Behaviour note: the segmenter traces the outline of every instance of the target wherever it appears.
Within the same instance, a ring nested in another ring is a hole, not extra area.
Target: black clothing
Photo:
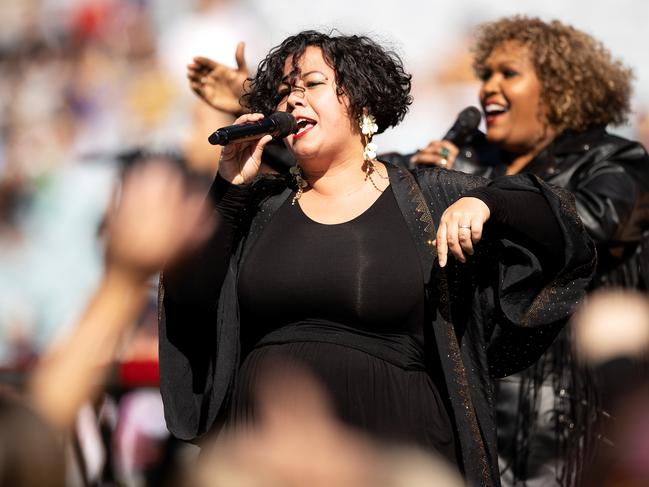
[[[424,351],[438,363],[444,379],[448,401],[467,479],[472,485],[499,485],[490,374],[501,375],[526,367],[540,355],[581,296],[594,267],[594,253],[568,196],[556,193],[533,177],[519,176],[490,183],[504,192],[528,192],[531,201],[542,201],[553,217],[563,242],[556,273],[544,267],[544,259],[532,251],[540,245],[525,246],[533,239],[532,235],[501,235],[497,225],[486,225],[482,242],[465,265],[451,259],[443,270],[435,264],[435,226],[446,207],[468,192],[487,183],[484,179],[438,169],[419,170],[414,173],[386,164],[394,197],[416,250],[425,298]],[[241,370],[239,287],[241,273],[256,246],[292,191],[282,179],[263,178],[248,188],[234,187],[217,179],[211,197],[222,224],[212,240],[182,267],[167,271],[161,281],[160,340],[161,389],[168,428],[179,438],[193,439],[212,430],[226,417]],[[489,322],[482,321],[485,303],[496,302]],[[310,344],[295,342],[287,348],[302,357],[309,353],[298,348]],[[393,384],[389,363],[385,361],[385,384]],[[437,413],[426,415],[432,419],[445,419]],[[345,353],[354,354],[359,350],[348,346]],[[276,344],[268,343],[266,352],[271,353]],[[356,358],[344,357],[346,363],[356,363]],[[248,355],[251,361],[259,357],[254,352]],[[416,387],[422,387],[419,375]]]
[[[332,225],[317,223],[304,214],[299,204],[291,205],[292,197],[287,198],[252,249],[241,271],[238,289],[241,313],[242,344],[244,360],[233,393],[231,415],[234,421],[250,421],[254,416],[254,391],[265,369],[279,361],[300,364],[318,378],[332,399],[339,417],[348,424],[387,440],[413,442],[438,452],[454,463],[456,452],[452,425],[438,390],[446,386],[435,384],[427,372],[423,331],[425,306],[423,280],[416,249],[389,186],[368,210],[348,222]]]
[[[287,199],[258,240],[241,269],[238,292],[241,312],[242,340],[254,344],[268,332],[289,324],[313,320],[337,323],[361,330],[384,334],[409,334],[423,345],[424,299],[423,279],[415,246],[389,186],[369,209],[349,222],[333,225],[320,224],[308,218],[302,211],[299,203],[291,204],[292,197]]]
[[[287,198],[258,240],[241,269],[238,289],[241,313],[242,344],[244,360],[234,392],[231,412],[236,420],[252,418],[254,409],[252,395],[256,382],[270,362],[288,358],[305,366],[320,379],[334,399],[339,416],[349,424],[388,439],[414,442],[441,453],[455,463],[455,448],[452,425],[438,390],[445,391],[445,385],[437,370],[429,374],[424,349],[424,324],[425,302],[423,279],[415,247],[390,186],[368,210],[350,221],[334,225],[321,224],[309,219],[291,197]],[[519,220],[524,231],[534,215],[549,214],[544,200],[530,202],[528,193],[527,205],[506,204],[508,195],[499,198],[501,191],[482,189],[470,193],[488,200],[496,221]],[[555,256],[564,243],[552,216],[529,229],[553,243]],[[431,377],[440,377],[442,382],[436,384]],[[510,191],[513,198],[522,196]]]
[[[487,141],[485,134],[476,128],[464,141],[459,142],[459,151],[457,156],[453,163],[453,170],[464,172],[468,174],[473,174],[492,179],[495,177],[504,175],[502,153],[497,147]],[[379,154],[380,159],[405,168],[413,169],[416,165],[411,163],[410,160],[418,151],[405,154],[394,152]]]
[[[649,254],[640,247],[647,242],[643,234],[649,230],[649,156],[642,144],[606,133],[605,128],[596,128],[582,133],[566,132],[559,137],[527,165],[525,171],[536,175],[549,183],[563,188],[574,194],[578,213],[586,229],[595,242],[598,252],[598,265],[593,287],[604,285],[616,285],[639,289],[648,289]]]
[[[593,287],[607,285],[643,289],[649,288],[649,256],[648,239],[643,234],[649,231],[649,155],[640,143],[607,133],[604,127],[595,127],[582,132],[566,131],[556,137],[551,143],[526,165],[522,172],[533,174],[551,184],[569,191],[575,196],[577,211],[586,229],[597,245],[598,255],[598,265]],[[481,146],[473,153],[477,160],[474,166],[458,166],[459,171],[494,179],[504,175],[511,155],[497,150],[494,145]],[[460,153],[471,149],[462,147]],[[494,158],[499,159],[500,163],[494,163]]]
[[[617,286],[647,290],[649,283],[649,238],[645,235],[649,229],[649,156],[640,144],[608,133],[600,126],[581,133],[566,131],[555,139],[524,168],[524,172],[534,174],[547,182],[570,191],[575,196],[577,212],[596,245],[598,253],[597,271],[590,287]],[[574,485],[579,474],[579,464],[585,458],[584,447],[591,448],[599,441],[592,437],[594,423],[605,417],[601,406],[602,398],[591,377],[578,367],[574,359],[566,330],[534,366],[497,384],[497,420],[504,485],[524,485],[527,480],[538,485],[542,478],[549,484]],[[507,155],[503,154],[501,165],[480,169],[479,174],[496,176],[505,172]]]

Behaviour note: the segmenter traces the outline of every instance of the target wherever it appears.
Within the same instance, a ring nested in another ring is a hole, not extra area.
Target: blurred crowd
[[[169,25],[169,30],[157,32],[153,6],[148,2],[118,0],[65,2],[26,1],[4,1],[0,7],[4,27],[0,39],[0,255],[0,283],[1,363],[21,362],[50,342],[62,327],[71,322],[96,283],[102,261],[96,244],[103,213],[114,182],[124,167],[138,158],[141,152],[163,153],[178,160],[184,160],[199,173],[212,174],[219,156],[205,144],[206,133],[231,119],[196,105],[184,79],[184,66],[191,58],[192,36],[200,38],[190,16]],[[238,23],[234,20],[228,30],[231,39],[214,42],[228,46],[227,55],[233,54],[237,39],[231,37]],[[231,2],[204,2],[196,7],[196,19],[206,10]],[[200,21],[207,25],[212,17],[206,14]],[[178,57],[188,56],[180,65]]]
[[[183,466],[193,465],[197,449],[171,439],[165,427],[157,381],[156,269],[174,255],[151,254],[156,242],[177,238],[177,253],[192,245],[191,230],[212,228],[197,210],[196,198],[216,172],[219,151],[205,142],[215,128],[231,123],[234,116],[208,108],[191,93],[184,73],[193,56],[204,54],[233,66],[236,42],[246,39],[251,68],[268,44],[267,26],[248,13],[249,2],[197,0],[189,7],[144,0],[3,0],[0,4],[0,164],[0,381],[30,398],[38,415],[27,414],[20,408],[24,397],[0,391],[0,456],[13,449],[12,468],[0,467],[0,485],[207,485],[222,486],[335,485],[462,485],[443,464],[408,449],[379,446],[336,423],[319,388],[307,377],[293,377],[292,394],[300,400],[287,402],[280,383],[260,393],[265,406],[263,428],[248,436],[226,437],[204,455],[202,467],[183,481]],[[586,366],[596,368],[623,418],[613,431],[601,432],[624,447],[615,452],[603,452],[592,470],[593,478],[632,485],[649,485],[649,420],[643,357],[649,349],[649,306],[644,295],[611,293],[596,295],[574,319],[580,353]],[[425,107],[440,106],[434,116],[450,126],[459,108],[475,102],[476,86],[466,48],[458,47],[453,62],[414,84],[414,118],[425,118]],[[630,128],[635,139],[649,146],[649,109],[638,107]],[[59,431],[65,431],[67,473],[58,470],[64,461],[48,454],[60,444]],[[150,219],[168,204],[167,221]],[[421,146],[440,134],[421,134]],[[177,230],[180,221],[188,227],[184,240]],[[381,150],[393,149],[389,134]],[[137,302],[123,303],[125,292]],[[33,478],[22,477],[21,469],[33,473]],[[32,462],[20,458],[22,447]],[[80,366],[93,373],[83,377]],[[178,199],[168,198],[175,187]],[[219,46],[202,53],[203,46]]]
[[[61,2],[8,0],[0,5],[3,26],[0,46],[0,381],[25,390],[30,371],[45,349],[73,334],[86,306],[102,283],[108,232],[107,209],[121,195],[120,182],[128,168],[154,157],[208,178],[212,177],[219,154],[205,143],[208,132],[232,119],[196,104],[183,76],[190,57],[178,64],[198,38],[201,46],[212,36],[207,27],[223,9],[220,27],[232,22],[213,41],[226,45],[230,56],[238,39],[233,37],[242,23],[233,18],[238,2],[201,2],[185,8],[182,18],[163,19],[165,29],[159,29],[156,2],[110,0]],[[146,302],[128,321],[137,325],[113,347],[109,361],[119,363],[106,378],[111,395],[101,396],[97,404],[87,403],[74,421],[64,421],[74,431],[70,456],[75,467],[68,475],[70,483],[81,485],[103,481],[137,485],[149,465],[160,462],[160,452],[168,440],[157,385],[157,324],[155,275],[151,277]],[[74,395],[74,380],[67,378],[56,387],[59,393]],[[102,382],[100,373],[93,381]]]

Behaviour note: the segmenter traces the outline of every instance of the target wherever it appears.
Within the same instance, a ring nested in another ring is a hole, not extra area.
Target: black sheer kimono
[[[425,353],[435,354],[441,363],[467,481],[473,485],[499,485],[492,387],[492,378],[521,370],[535,361],[553,340],[565,319],[582,297],[595,265],[594,249],[579,220],[571,195],[550,188],[533,176],[522,175],[490,182],[482,178],[436,168],[418,170],[414,173],[386,164],[396,200],[417,249],[429,305],[425,328],[433,337]],[[276,211],[292,191],[283,179],[261,179],[252,185],[245,205],[233,205],[227,194],[232,188],[218,177],[211,191],[211,199],[223,224],[211,243],[180,270],[167,272],[160,285],[160,356],[161,388],[168,427],[180,439],[193,440],[218,427],[226,416],[233,385],[242,360],[241,356],[237,286],[239,271],[251,248]],[[464,194],[488,184],[505,191],[527,191],[543,196],[558,223],[564,242],[563,258],[544,269],[533,242],[511,228],[488,225],[474,256],[464,265],[450,259],[445,269],[437,266],[434,242],[437,223],[445,209]],[[226,251],[227,271],[215,272],[223,258]]]

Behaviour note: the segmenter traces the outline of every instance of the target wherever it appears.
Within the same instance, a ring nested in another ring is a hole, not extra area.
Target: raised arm
[[[239,42],[237,46],[235,56],[237,68],[233,69],[223,64],[208,58],[199,56],[193,58],[193,62],[188,65],[187,75],[192,91],[209,105],[216,109],[238,116],[246,112],[239,102],[245,90],[245,84],[249,74],[244,55],[245,43]]]
[[[187,189],[177,171],[167,164],[157,161],[133,169],[126,179],[115,207],[109,211],[105,270],[99,286],[70,335],[47,351],[36,367],[31,384],[31,393],[37,409],[51,424],[62,429],[69,427],[73,422],[79,407],[102,389],[103,381],[125,334],[135,322],[146,302],[149,278],[165,264],[200,244],[212,230],[213,222],[202,211],[202,196]]]

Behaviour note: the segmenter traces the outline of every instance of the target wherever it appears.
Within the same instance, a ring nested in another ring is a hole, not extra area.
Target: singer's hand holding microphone
[[[246,184],[252,182],[259,170],[265,145],[274,138],[284,138],[297,130],[297,123],[293,116],[285,112],[277,112],[267,117],[260,113],[246,114],[237,118],[234,125],[221,128],[212,134],[208,139],[211,144],[224,146],[222,151],[218,169],[220,176],[233,184]]]
[[[467,140],[477,128],[481,119],[480,111],[474,107],[468,107],[461,111],[453,125],[444,136],[441,140],[433,140],[423,149],[419,151],[410,159],[410,163],[415,165],[419,164],[424,165],[436,165],[443,168],[451,169],[459,153],[459,146],[465,144]]]
[[[417,152],[411,159],[411,164],[424,165],[436,165],[443,168],[449,169],[453,168],[453,164],[459,153],[458,147],[452,143],[446,140],[433,140],[423,149]]]

